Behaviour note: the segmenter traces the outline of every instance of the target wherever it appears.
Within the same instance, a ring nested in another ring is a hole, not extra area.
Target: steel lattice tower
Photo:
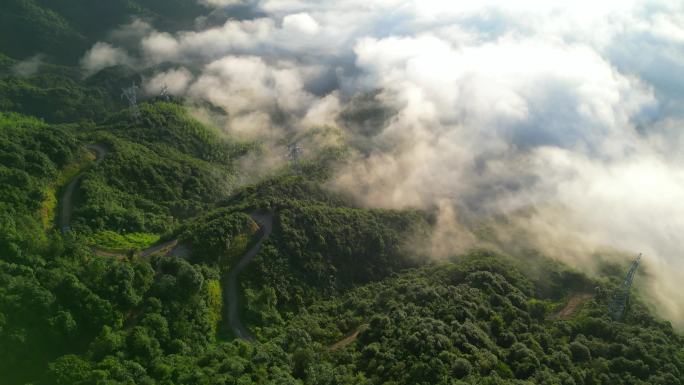
[[[159,97],[165,101],[167,102],[170,101],[170,97],[167,84],[164,84],[160,92]]]
[[[299,157],[302,151],[301,147],[295,142],[288,145],[289,156],[291,161],[292,167],[295,172],[295,173],[300,174],[301,172],[301,168],[299,162]]]
[[[137,97],[138,87],[134,82],[130,87],[122,89],[122,93],[121,97],[126,98],[129,103],[129,107],[131,114],[135,120],[138,120],[140,116],[140,111],[137,102]]]
[[[636,271],[640,265],[641,255],[640,253],[632,264],[628,273],[625,279],[622,283],[616,290],[612,301],[609,310],[613,319],[617,321],[623,318],[629,302],[630,291]]]

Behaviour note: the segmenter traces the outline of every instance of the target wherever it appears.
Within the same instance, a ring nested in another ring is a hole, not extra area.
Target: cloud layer
[[[294,0],[233,1],[213,0],[203,2],[228,11],[236,4],[259,16],[176,33],[159,32],[138,21],[135,55],[109,43],[98,43],[84,56],[83,65],[88,74],[116,63],[166,69],[149,78],[145,88],[151,95],[167,84],[171,93],[210,103],[226,111],[225,129],[247,138],[271,138],[324,125],[343,131],[356,150],[330,185],[355,197],[362,204],[377,207],[439,209],[441,222],[461,235],[436,234],[436,239],[458,240],[465,245],[474,240],[454,218],[456,210],[467,215],[511,214],[534,208],[523,223],[538,235],[532,241],[546,252],[580,266],[590,264],[588,256],[605,247],[646,254],[645,268],[657,278],[646,283],[662,314],[684,327],[684,298],[676,292],[677,282],[684,278],[684,258],[679,256],[678,234],[684,233],[684,159],[682,155],[684,112],[684,41],[684,5],[663,1],[542,1],[489,1],[461,4],[443,0],[314,1]],[[434,245],[439,254],[460,250],[459,245]]]

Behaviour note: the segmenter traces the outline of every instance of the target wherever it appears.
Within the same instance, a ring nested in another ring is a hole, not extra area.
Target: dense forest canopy
[[[616,321],[608,309],[630,265],[607,258],[591,276],[549,258],[533,247],[504,247],[516,237],[496,238],[485,220],[473,234],[487,247],[450,251],[448,257],[434,260],[422,246],[442,223],[435,210],[370,208],[331,186],[331,177],[352,151],[370,151],[370,141],[397,112],[381,105],[378,90],[355,96],[340,116],[351,129],[347,144],[330,139],[331,128],[321,127],[297,139],[311,146],[294,167],[283,160],[266,172],[253,170],[254,160],[286,153],[286,140],[272,142],[226,134],[196,112],[212,109],[180,97],[141,95],[135,114],[121,97],[121,89],[152,75],[149,70],[119,64],[84,77],[78,62],[92,45],[139,18],[152,24],[157,30],[175,32],[202,22],[210,23],[208,3],[189,0],[4,0],[0,5],[0,383],[9,385],[248,384],[423,384],[674,385],[684,383],[684,337],[653,311],[639,284],[633,288],[625,317]],[[230,307],[236,305],[238,320],[251,336],[236,335]],[[493,218],[499,227],[508,219]]]

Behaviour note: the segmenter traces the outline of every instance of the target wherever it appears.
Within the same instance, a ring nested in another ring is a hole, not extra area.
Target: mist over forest
[[[273,143],[323,127],[332,129],[351,153],[329,182],[330,188],[353,195],[360,204],[368,207],[433,209],[447,206],[463,217],[498,214],[512,215],[521,210],[534,210],[520,219],[523,227],[538,235],[535,246],[580,268],[593,269],[592,254],[607,248],[626,253],[643,252],[654,275],[658,276],[649,289],[664,313],[679,323],[684,311],[677,285],[684,267],[678,251],[684,192],[679,151],[683,85],[676,75],[682,67],[682,7],[668,2],[608,2],[601,6],[585,1],[569,7],[557,2],[523,2],[513,5],[495,0],[476,5],[455,5],[448,2],[349,2],[319,3],[266,1],[262,2],[207,2],[215,12],[230,15],[234,7],[241,11],[238,16],[215,20],[199,18],[191,30],[159,31],[148,20],[137,19],[91,47],[80,62],[86,74],[120,63],[152,71],[144,80],[144,89],[152,96],[166,83],[170,93],[219,108],[221,129],[236,136]],[[329,143],[312,143],[310,151]]]
[[[8,0],[0,6],[0,377],[7,384],[677,384],[684,380],[684,297],[679,289],[684,273],[679,235],[684,231],[684,112],[684,4],[670,1],[486,1],[464,4],[451,1],[162,0],[114,0],[101,5],[84,0]]]

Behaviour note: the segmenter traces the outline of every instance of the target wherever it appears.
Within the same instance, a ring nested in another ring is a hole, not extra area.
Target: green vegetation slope
[[[259,144],[237,142],[192,119],[179,102],[164,103],[150,98],[142,103],[140,120],[132,119],[119,97],[120,89],[140,75],[118,66],[84,79],[72,65],[93,42],[134,17],[146,17],[162,30],[192,22],[203,8],[190,0],[119,0],[100,2],[80,0],[10,0],[0,3],[0,380],[1,384],[385,384],[539,384],[588,385],[681,384],[684,377],[684,341],[669,324],[653,316],[639,298],[638,288],[624,322],[612,322],[606,311],[611,292],[619,282],[624,267],[615,266],[594,279],[538,255],[509,256],[478,250],[437,263],[417,254],[410,242],[428,235],[435,219],[426,212],[364,209],[323,187],[330,164],[345,151],[329,149],[304,165],[302,176],[284,168],[254,185],[240,185],[240,159],[247,154],[258,156]],[[274,218],[274,231],[238,279],[240,317],[257,339],[253,344],[235,338],[226,324],[223,291],[226,275],[259,236],[258,225],[249,217],[252,212],[270,212]],[[61,191],[76,177],[71,231],[63,233],[57,227]],[[140,257],[135,251],[157,242],[176,241],[187,253]],[[38,52],[49,56],[35,75],[15,72],[18,61]],[[107,155],[97,163],[86,148],[90,143],[106,147]],[[374,108],[369,98],[357,100],[359,112]],[[358,130],[372,130],[374,122],[361,119]]]

